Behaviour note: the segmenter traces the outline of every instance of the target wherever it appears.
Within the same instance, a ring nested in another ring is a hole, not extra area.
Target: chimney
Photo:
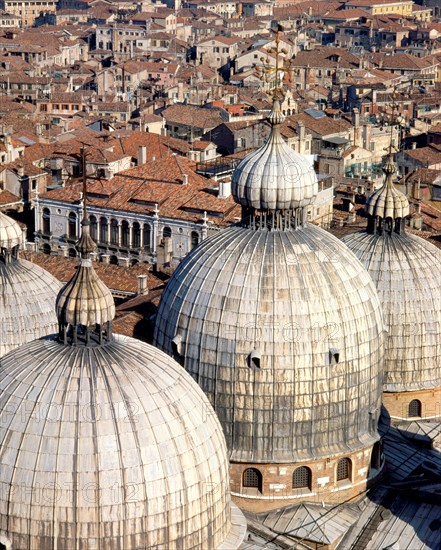
[[[18,164],[17,167],[17,172],[18,176],[23,177],[25,174],[24,166],[22,164]]]
[[[138,286],[137,294],[140,295],[147,295],[149,290],[148,289],[148,276],[144,274],[143,275],[139,275],[137,276]]]
[[[360,125],[360,117],[359,110],[356,108],[354,108],[352,112],[352,123],[354,127],[354,128],[358,128]]]
[[[130,259],[127,257],[119,257],[118,260],[118,265],[122,266],[123,267],[130,267]]]
[[[60,255],[64,257],[68,257],[69,255],[69,250],[67,246],[65,245],[61,246],[60,247]]]
[[[145,165],[147,160],[147,150],[146,146],[140,145],[138,149],[138,155],[137,162],[138,166]]]
[[[414,197],[412,197],[416,200],[419,200],[420,198],[420,192],[421,182],[420,178],[415,182],[414,187]]]
[[[305,138],[305,126],[303,122],[299,121],[298,121],[296,126],[296,130],[300,141],[303,141]]]
[[[231,181],[221,181],[223,180],[219,181],[219,190],[218,197],[221,198],[228,198],[231,194]]]
[[[101,255],[101,257],[102,263],[107,264],[111,263],[110,262],[110,255],[108,254],[105,254]]]
[[[188,174],[182,174],[182,184],[184,185],[188,185]]]

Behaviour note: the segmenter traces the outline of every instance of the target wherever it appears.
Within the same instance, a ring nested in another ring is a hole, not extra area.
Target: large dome
[[[389,235],[370,234],[364,231],[343,237],[343,241],[357,256],[365,266],[376,285],[383,308],[385,325],[387,329],[385,364],[384,390],[390,392],[412,391],[437,387],[441,387],[441,251],[433,245],[416,236],[405,233]]]
[[[3,421],[0,439],[1,456],[0,487],[2,495],[0,513],[2,533],[12,542],[12,548],[45,550],[54,548],[123,549],[215,549],[228,538],[231,525],[227,459],[224,439],[217,419],[203,393],[184,370],[168,356],[148,345],[129,338],[117,336],[103,347],[69,346],[49,338],[26,344],[2,358],[0,374],[0,410],[8,412]]]
[[[51,275],[40,267],[25,260],[18,258],[18,250],[22,240],[22,232],[20,226],[12,219],[0,212],[0,357],[16,347],[40,337],[56,332],[58,324],[55,312],[55,299],[61,284]]]
[[[378,440],[376,421],[381,401],[383,329],[380,303],[373,283],[363,266],[341,242],[320,228],[308,224],[295,230],[283,231],[232,227],[201,243],[178,267],[168,284],[162,297],[156,323],[155,342],[158,347],[177,357],[197,381],[208,396],[219,417],[225,433],[231,460],[250,462],[292,462],[317,458],[361,448]]]

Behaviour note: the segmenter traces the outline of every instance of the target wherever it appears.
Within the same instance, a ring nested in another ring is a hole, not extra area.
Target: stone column
[[[121,247],[122,245],[122,226],[121,221],[118,221],[118,244],[117,242],[118,247]]]
[[[153,219],[153,226],[151,248],[152,246],[152,254],[154,255],[156,254],[158,237],[159,217],[159,209],[157,204],[155,204],[155,207]]]

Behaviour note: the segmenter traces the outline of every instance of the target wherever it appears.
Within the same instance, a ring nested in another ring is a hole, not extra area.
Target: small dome
[[[0,357],[19,346],[40,337],[57,332],[58,324],[55,312],[55,301],[57,293],[62,285],[52,275],[37,265],[18,257],[18,249],[22,242],[22,230],[17,222],[0,212]]]
[[[80,325],[87,327],[97,325],[102,325],[114,319],[115,313],[115,308],[113,296],[110,291],[106,286],[98,277],[92,266],[92,260],[81,258],[80,265],[71,281],[64,286],[57,297],[56,308],[58,319],[60,323],[68,324],[73,326]]]
[[[367,200],[365,210],[368,215],[377,218],[386,219],[391,218],[392,220],[403,219],[409,215],[409,203],[407,197],[395,188],[392,181],[393,174],[396,173],[396,166],[390,154],[383,169],[386,175],[385,182],[383,186],[370,195]]]
[[[282,231],[255,230],[243,227],[231,227],[204,241],[181,262],[164,290],[156,320],[154,340],[159,348],[177,357],[205,391],[219,416],[226,436],[231,460],[241,462],[292,462],[315,459],[373,444],[378,438],[371,413],[379,410],[381,397],[383,330],[381,308],[376,290],[367,272],[357,259],[339,240],[320,228],[308,224],[295,230]]]
[[[12,548],[29,549],[75,548],[117,550],[132,550],[162,548],[169,550],[214,550],[221,547],[233,550],[238,547],[244,534],[245,524],[237,525],[241,514],[235,509],[234,529],[232,525],[228,467],[225,442],[219,422],[203,392],[185,371],[168,356],[149,345],[127,337],[116,336],[103,346],[70,346],[52,338],[33,341],[3,357],[0,375],[0,410],[8,410],[0,434],[0,491],[4,496],[0,510],[1,532],[12,544]]]
[[[280,210],[292,210],[304,207],[312,203],[318,191],[317,177],[312,165],[306,157],[297,153],[287,145],[280,133],[280,125],[284,118],[280,110],[279,102],[275,101],[273,110],[269,117],[269,121],[272,125],[272,130],[269,140],[260,148],[247,156],[239,163],[232,176],[232,193],[236,202],[245,207],[261,210],[275,211]]]
[[[56,308],[58,319],[60,324],[75,326],[80,325],[87,327],[98,325],[103,325],[112,321],[115,315],[114,299],[110,291],[98,277],[92,265],[90,255],[96,248],[96,244],[90,236],[89,231],[90,222],[83,217],[82,226],[82,234],[76,246],[81,256],[80,264],[73,278],[61,290],[57,298]]]
[[[0,212],[0,249],[5,249],[10,250],[15,247],[21,245],[23,241],[23,233],[19,224],[14,220],[8,216]]]
[[[416,236],[405,233],[399,234],[370,234],[364,231],[345,236],[342,240],[357,256],[365,266],[376,285],[383,308],[385,324],[387,330],[386,345],[384,390],[390,392],[413,391],[441,387],[441,251],[430,243]]]

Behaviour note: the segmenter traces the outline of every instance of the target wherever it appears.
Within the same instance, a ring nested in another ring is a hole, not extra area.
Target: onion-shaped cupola
[[[280,131],[280,127],[285,118],[280,109],[280,101],[276,98],[273,102],[273,108],[268,118],[272,127],[270,137],[264,145],[243,159],[236,168],[232,178],[232,193],[236,201],[242,205],[242,224],[256,228],[266,227],[270,229],[279,229],[294,228],[304,225],[307,220],[307,214],[306,207],[313,202],[318,191],[317,177],[311,163],[303,156],[294,151],[284,140]]]
[[[56,308],[59,323],[60,337],[65,343],[78,344],[102,344],[112,339],[112,323],[115,313],[114,301],[110,291],[97,275],[92,265],[91,254],[96,249],[96,245],[90,235],[90,223],[85,215],[82,222],[82,234],[76,246],[81,258],[79,266],[73,278],[66,284],[57,297]]]
[[[404,230],[405,219],[409,214],[409,203],[407,197],[395,188],[393,182],[393,177],[397,170],[392,153],[390,153],[383,167],[383,170],[386,176],[383,186],[373,193],[368,199],[366,206],[366,212],[368,216],[368,224],[367,231],[372,234],[375,233],[382,234],[384,231],[390,234],[391,232],[400,233]]]

